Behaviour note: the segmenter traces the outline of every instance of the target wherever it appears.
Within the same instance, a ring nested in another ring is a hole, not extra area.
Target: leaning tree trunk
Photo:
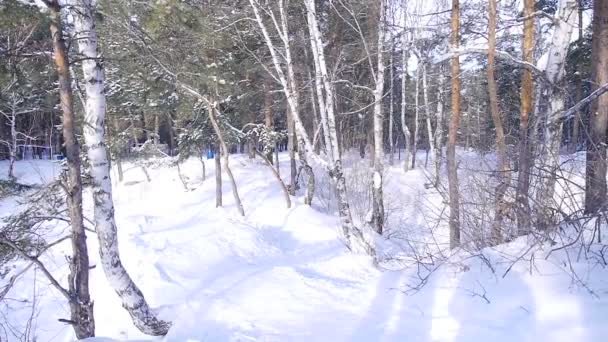
[[[590,140],[587,151],[585,201],[585,212],[593,213],[605,208],[607,196],[607,186],[606,182],[607,166],[606,130],[608,126],[608,95],[603,95],[592,103],[590,123]],[[594,0],[592,54],[592,83],[595,88],[608,83],[608,3],[603,0]]]
[[[287,187],[281,178],[280,175],[270,162],[264,155],[264,154],[256,150],[255,152],[264,162],[270,169],[272,171],[273,175],[281,187],[282,192],[283,192],[286,203],[287,209],[291,208],[291,201],[289,193]]]
[[[373,119],[374,135],[374,170],[372,186],[372,224],[375,231],[379,234],[383,234],[384,220],[383,184],[384,162],[384,134],[383,130],[384,120],[383,110],[384,82],[384,61],[382,52],[385,33],[385,10],[384,1],[380,1],[377,51],[377,69],[375,82],[374,99],[374,115]]]
[[[59,80],[59,87],[60,103],[62,114],[62,130],[66,154],[67,168],[66,191],[67,197],[66,201],[70,220],[72,249],[73,254],[70,260],[69,290],[70,296],[69,302],[71,318],[77,339],[83,339],[95,336],[95,325],[93,303],[90,298],[89,289],[89,258],[83,221],[82,204],[82,187],[80,149],[76,135],[75,118],[67,49],[63,38],[62,23],[62,17],[59,2],[55,0],[45,2],[50,10],[51,21],[50,28],[53,44],[55,64]]]
[[[533,92],[534,92],[532,72],[529,68],[524,69],[521,83],[520,130],[519,134],[520,138],[518,147],[519,155],[516,198],[517,234],[522,235],[527,234],[530,229],[530,217],[529,192],[531,161],[531,152],[529,144],[529,117],[533,110]],[[535,0],[524,0],[524,36],[522,47],[523,53],[523,60],[528,63],[533,63],[534,37],[534,19],[532,15],[534,12]]]
[[[495,190],[495,214],[491,232],[492,244],[496,245],[502,242],[502,227],[503,216],[506,212],[507,204],[505,200],[505,195],[510,182],[509,166],[507,155],[503,125],[499,106],[497,90],[497,84],[495,76],[495,58],[497,17],[496,0],[489,0],[489,11],[488,16],[489,20],[488,31],[488,63],[487,72],[488,88],[491,114],[495,128],[497,153],[499,176],[499,183]]]
[[[559,154],[562,132],[562,122],[561,117],[565,108],[565,95],[561,89],[564,79],[566,58],[574,25],[577,19],[578,0],[561,0],[558,7],[556,25],[549,50],[547,54],[548,58],[545,76],[548,82],[543,85],[541,92],[541,105],[543,118],[542,125],[544,140],[541,145],[541,151],[539,160],[541,168],[539,178],[539,188],[536,194],[536,203],[537,225],[538,229],[543,230],[547,229],[555,224],[553,211],[554,205],[554,195],[560,156]]]
[[[121,299],[123,307],[129,312],[135,326],[145,334],[154,335],[166,335],[171,324],[157,318],[148,305],[141,291],[133,281],[124,267],[120,258],[112,197],[112,187],[110,175],[110,168],[104,134],[104,121],[106,106],[106,102],[104,90],[104,72],[97,44],[97,36],[95,24],[95,6],[92,0],[80,0],[76,2],[77,8],[74,12],[74,25],[79,51],[83,57],[82,66],[86,95],[85,122],[83,131],[90,163],[90,170],[94,200],[94,214],[96,230],[99,241],[101,263],[110,285],[117,293]]]
[[[307,173],[307,191],[304,199],[304,203],[311,206],[315,189],[315,179],[313,170],[308,161],[308,154],[315,158],[314,152],[314,148],[299,117],[299,93],[296,79],[288,36],[289,36],[287,22],[287,18],[283,0],[279,0],[280,21],[281,23],[277,30],[281,32],[281,38],[285,51],[285,57],[287,72],[287,81],[286,85],[291,89],[292,101],[288,101],[290,108],[288,112],[290,114],[292,126],[292,132],[294,132],[297,140],[297,147],[301,168]],[[295,145],[296,141],[294,139],[292,149],[296,147]],[[295,159],[291,165],[295,165]]]
[[[241,216],[245,216],[244,209],[240,197],[238,193],[237,185],[235,179],[229,166],[229,154],[228,147],[223,138],[223,135],[220,128],[215,115],[214,111],[218,110],[217,109],[212,99],[207,101],[208,109],[208,115],[217,137],[219,142],[219,151],[221,155],[222,163],[222,167],[226,172],[231,183],[231,187],[236,205],[239,212]]]
[[[447,150],[448,185],[450,214],[449,218],[450,236],[450,248],[454,248],[460,246],[460,197],[458,185],[457,163],[456,156],[456,144],[461,115],[460,108],[460,93],[461,89],[460,78],[460,66],[458,54],[452,57],[451,65],[452,84],[451,107],[452,113],[449,126]],[[451,27],[451,47],[453,51],[457,51],[459,47],[460,37],[460,11],[459,0],[452,0]]]

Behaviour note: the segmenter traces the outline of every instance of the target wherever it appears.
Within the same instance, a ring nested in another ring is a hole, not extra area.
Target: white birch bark
[[[263,35],[265,41],[270,53],[276,75],[284,93],[295,124],[297,134],[303,141],[307,156],[313,149],[311,141],[303,125],[299,115],[297,101],[298,95],[293,93],[298,91],[297,89],[293,89],[286,76],[276,47],[264,23],[260,13],[260,6],[261,6],[257,0],[249,0],[250,4],[252,8],[257,22]],[[284,44],[289,39],[286,36],[284,41],[281,31],[279,34]],[[286,61],[288,67],[292,64]]]
[[[427,70],[427,65],[426,63],[422,65],[423,75],[422,79],[423,85],[423,99],[424,103],[426,120],[428,140],[429,142],[430,151],[434,151],[435,149],[433,135],[431,119],[431,113],[429,104],[428,93]]]
[[[434,145],[435,149],[435,186],[439,186],[440,180],[440,175],[442,159],[442,147],[444,131],[443,130],[444,91],[443,87],[445,86],[445,78],[443,74],[443,68],[441,68],[439,74],[438,84],[437,89],[437,103],[436,116],[435,143]]]
[[[172,324],[159,320],[148,305],[141,291],[133,281],[122,264],[119,253],[117,234],[117,229],[114,217],[114,207],[112,197],[112,188],[110,174],[110,166],[104,134],[104,120],[106,108],[106,102],[104,90],[104,70],[98,49],[97,36],[95,24],[95,6],[93,0],[73,0],[74,25],[79,51],[84,58],[82,62],[86,97],[84,134],[90,166],[90,173],[93,181],[94,211],[94,217],[99,246],[100,257],[103,268],[109,283],[119,296],[123,306],[131,315],[134,325],[145,334],[154,335],[165,335]]]
[[[409,164],[411,159],[410,154],[411,134],[406,121],[406,104],[407,76],[407,65],[408,55],[406,46],[407,44],[407,39],[404,33],[402,43],[402,56],[401,89],[401,126],[404,137],[404,160],[403,164],[404,172],[407,172],[409,169]],[[403,20],[405,23],[406,15],[404,10]]]
[[[413,139],[412,158],[411,162],[412,164],[412,168],[416,168],[416,159],[419,129],[419,91],[420,85],[419,87],[420,79],[420,67],[418,67],[416,71],[415,85],[414,114],[414,132]]]
[[[276,75],[286,97],[290,112],[295,128],[298,141],[300,160],[302,166],[309,178],[305,203],[311,204],[314,191],[314,174],[312,168],[308,164],[307,158],[309,157],[323,165],[327,164],[322,159],[314,153],[314,148],[300,117],[299,112],[299,99],[298,88],[296,83],[289,41],[286,15],[284,9],[284,4],[283,0],[278,1],[281,18],[280,23],[276,20],[273,11],[267,11],[270,15],[281,40],[285,51],[283,55],[287,71],[287,76],[286,76],[278,53],[274,43],[270,36],[261,16],[260,11],[261,6],[258,0],[249,0],[251,6],[254,12],[257,24],[262,32],[263,36],[272,58],[273,65]]]
[[[394,56],[394,41],[395,40],[391,39],[391,45],[390,64],[389,75],[390,79],[389,84],[390,89],[389,104],[389,130],[388,134],[390,151],[389,160],[389,165],[393,165],[394,161],[394,139],[393,135],[394,127],[394,100],[393,96],[394,92],[393,86],[394,88],[394,62],[393,64]]]
[[[385,32],[385,7],[384,0],[380,0],[379,20],[377,50],[377,68],[374,93],[374,115],[373,119],[374,137],[374,172],[372,185],[373,215],[372,214],[374,230],[379,234],[382,234],[384,223],[384,210],[382,189],[383,185],[384,159],[384,139],[383,125],[384,117],[383,112],[384,78],[385,70],[384,66],[383,51]]]
[[[539,159],[540,167],[539,186],[536,196],[538,229],[546,229],[553,224],[552,203],[554,198],[556,175],[559,165],[559,152],[561,144],[562,126],[560,118],[565,106],[563,93],[560,88],[565,74],[565,63],[572,33],[577,21],[578,0],[560,0],[556,14],[555,26],[548,53],[548,58],[545,73],[546,78],[549,84],[544,84],[541,89],[540,105],[542,121],[543,137]]]
[[[323,105],[320,100],[320,115],[329,139],[326,145],[326,150],[329,160],[328,167],[330,176],[335,181],[338,203],[339,215],[343,234],[347,247],[356,252],[364,252],[373,255],[375,254],[375,250],[362,231],[354,225],[347,196],[346,187],[346,181],[343,172],[336,130],[334,107],[333,99],[334,97],[333,90],[327,70],[323,49],[323,42],[318,25],[315,4],[315,0],[305,0],[310,38],[311,48],[313,55],[317,83],[321,84],[324,91],[324,96],[319,96],[323,101]]]

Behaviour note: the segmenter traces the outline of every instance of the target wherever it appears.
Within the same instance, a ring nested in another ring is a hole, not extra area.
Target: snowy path
[[[237,156],[232,163],[247,216],[240,217],[234,206],[228,182],[224,183],[224,208],[215,208],[213,163],[207,163],[208,179],[200,182],[200,164],[192,159],[182,167],[194,190],[185,192],[173,167],[150,170],[153,180],[149,184],[137,168],[127,171],[125,182],[116,186],[115,200],[121,252],[126,266],[152,305],[158,308],[161,316],[175,322],[164,341],[534,341],[601,341],[608,331],[604,322],[608,304],[602,297],[598,300],[571,286],[568,277],[540,261],[540,274],[529,275],[524,268],[515,268],[505,280],[492,273],[479,261],[470,261],[466,271],[456,265],[443,267],[416,295],[404,294],[405,284],[416,284],[416,268],[382,272],[373,267],[368,257],[349,254],[337,237],[337,218],[304,205],[297,198],[292,209],[286,209],[280,191],[268,169]],[[151,339],[136,331],[98,266],[91,274],[98,335],[118,339]],[[426,223],[422,209],[417,206],[423,180],[404,177],[395,166],[389,179],[391,186],[405,185],[393,194],[402,211],[399,217],[408,230],[394,234],[413,234]],[[66,317],[66,307],[60,296],[48,290],[39,307],[39,341],[71,341],[71,328],[57,324],[56,318]],[[55,249],[49,257],[59,271],[65,272],[64,257],[69,245]],[[25,286],[34,278],[27,276],[13,297],[30,295]],[[606,272],[598,271],[601,276],[589,279],[608,289]],[[92,264],[97,262],[95,238],[89,235]],[[0,213],[9,213],[11,204],[4,200],[0,205]],[[37,281],[41,288],[49,284],[39,276]],[[16,320],[24,316],[8,312]],[[523,248],[515,243],[511,248]]]

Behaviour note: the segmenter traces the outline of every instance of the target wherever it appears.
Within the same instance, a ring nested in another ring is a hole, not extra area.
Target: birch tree
[[[562,116],[565,109],[564,93],[560,90],[564,80],[566,56],[570,45],[571,36],[577,20],[578,0],[559,0],[555,21],[555,26],[547,56],[547,64],[544,73],[546,80],[541,86],[539,104],[543,134],[543,139],[540,149],[539,163],[542,167],[539,176],[539,187],[536,194],[536,211],[538,228],[542,230],[550,227],[553,223],[553,201],[559,161],[559,152],[561,143],[562,125]]]
[[[327,164],[329,174],[335,184],[338,202],[338,207],[342,230],[347,246],[352,250],[359,251],[363,251],[369,254],[375,254],[374,246],[369,243],[361,230],[354,225],[347,194],[346,181],[343,171],[342,161],[337,137],[334,107],[334,94],[333,89],[328,72],[323,49],[324,45],[319,28],[314,0],[305,0],[309,34],[315,69],[315,78],[317,83],[322,86],[319,99],[319,110],[321,118],[329,139],[326,143],[326,153],[329,160]]]
[[[94,219],[99,243],[101,264],[111,287],[116,291],[122,302],[123,307],[129,312],[135,326],[144,333],[151,335],[165,335],[172,324],[158,319],[147,303],[141,291],[133,281],[122,264],[118,248],[117,229],[114,216],[114,206],[112,196],[112,186],[110,172],[110,166],[104,133],[104,124],[106,105],[104,90],[104,71],[102,59],[98,49],[95,14],[95,3],[91,0],[78,0],[70,3],[74,21],[75,36],[78,46],[78,50],[82,57],[82,71],[86,98],[83,135],[85,139],[90,166],[94,203]]]
[[[460,246],[460,197],[458,185],[457,163],[456,156],[456,145],[461,116],[460,107],[460,93],[461,89],[460,78],[460,70],[459,55],[454,55],[451,61],[451,74],[452,78],[451,91],[451,110],[452,112],[449,126],[447,150],[448,184],[450,214],[449,216],[450,238],[450,248],[454,248]],[[451,48],[454,52],[458,50],[460,41],[460,7],[459,0],[452,0],[451,25]]]
[[[408,76],[407,73],[409,55],[408,54],[408,35],[406,31],[402,32],[402,40],[401,63],[402,67],[401,72],[401,127],[404,138],[404,159],[403,166],[404,172],[407,172],[409,168],[410,158],[410,154],[411,134],[406,121],[406,111],[407,105],[406,101],[407,81]],[[407,14],[405,9],[402,9],[402,21],[406,26],[407,20]]]
[[[420,84],[420,72],[421,74],[420,65],[420,60],[418,57],[418,67],[416,71],[415,81],[414,102],[414,132],[413,136],[412,157],[411,163],[413,170],[416,166],[416,157],[418,148],[419,132],[419,106]]]
[[[249,2],[253,10],[256,20],[272,58],[272,62],[275,72],[273,76],[280,84],[286,97],[289,109],[297,137],[299,149],[298,150],[302,167],[308,175],[309,182],[305,199],[305,202],[310,205],[314,192],[314,174],[308,162],[308,158],[315,159],[314,148],[300,117],[299,112],[299,89],[296,83],[294,67],[289,40],[289,34],[283,0],[278,1],[280,16],[278,20],[273,10],[264,8],[257,0],[250,0]],[[283,53],[279,52],[274,42],[270,36],[269,31],[263,19],[262,14],[263,9],[271,18],[273,24],[279,36],[283,49]]]
[[[394,152],[395,148],[394,137],[394,99],[394,44],[394,38],[391,38],[391,42],[389,74],[389,87],[390,91],[389,96],[389,122],[388,126],[389,132],[388,131],[389,147],[389,165],[393,166],[394,160]]]
[[[384,94],[384,76],[385,72],[384,67],[383,51],[385,32],[385,7],[384,0],[379,0],[379,8],[377,54],[377,69],[375,82],[374,99],[374,118],[373,122],[374,132],[374,167],[372,197],[373,204],[372,221],[375,231],[380,235],[383,231],[384,222],[383,183],[384,161],[384,140],[383,123],[384,119],[382,106]]]
[[[51,20],[50,29],[54,53],[54,61],[59,81],[60,104],[62,115],[62,128],[67,164],[67,175],[65,183],[67,197],[66,201],[69,214],[71,230],[72,257],[70,263],[69,287],[67,292],[73,326],[77,338],[82,339],[95,336],[95,324],[93,306],[89,291],[89,257],[83,220],[82,203],[82,187],[80,149],[76,136],[75,117],[73,103],[72,87],[69,66],[68,50],[64,40],[61,7],[57,0],[47,0],[44,4],[48,7]]]
[[[499,174],[499,183],[496,187],[495,192],[495,213],[492,225],[492,244],[499,244],[502,240],[502,236],[501,227],[503,218],[503,214],[506,210],[506,205],[504,197],[508,187],[510,178],[509,171],[510,167],[507,159],[507,155],[504,130],[498,101],[497,86],[495,75],[495,60],[496,40],[497,18],[497,4],[496,0],[489,0],[488,23],[488,61],[487,74],[490,110],[495,129],[497,157],[497,166]]]
[[[435,161],[434,159],[435,167],[435,186],[438,187],[440,183],[440,175],[442,160],[442,153],[443,137],[444,133],[443,128],[444,104],[445,98],[444,94],[445,78],[443,74],[444,66],[440,66],[438,79],[437,92],[436,122],[435,133],[434,132],[435,144],[434,143],[435,151]]]
[[[423,93],[423,97],[425,112],[425,117],[427,129],[427,135],[429,146],[430,151],[434,151],[435,149],[433,136],[433,132],[431,120],[432,121],[430,104],[428,95],[428,91],[427,70],[427,61],[422,65],[422,75]]]

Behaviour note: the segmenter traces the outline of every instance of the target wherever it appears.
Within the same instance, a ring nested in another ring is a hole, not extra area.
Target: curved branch
[[[71,300],[71,296],[68,290],[61,286],[60,284],[52,275],[40,260],[38,259],[42,252],[62,241],[67,239],[70,237],[65,237],[51,244],[40,253],[36,256],[32,256],[27,253],[20,248],[13,242],[5,238],[4,235],[0,235],[0,244],[3,244],[11,248],[18,254],[24,258],[30,261],[34,264],[40,268],[40,269],[55,288],[69,301]]]

